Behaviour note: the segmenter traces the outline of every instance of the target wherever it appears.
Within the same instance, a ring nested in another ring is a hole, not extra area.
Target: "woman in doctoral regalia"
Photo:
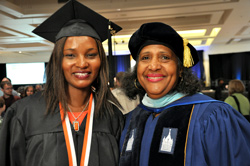
[[[139,94],[144,96],[140,105],[127,115],[125,126],[120,142],[121,151],[120,166],[201,166],[250,166],[250,125],[245,118],[230,106],[222,101],[218,101],[199,93],[200,89],[199,80],[192,73],[191,67],[195,65],[198,61],[197,53],[195,49],[187,40],[182,38],[172,27],[163,23],[155,22],[143,24],[131,37],[129,43],[129,48],[134,60],[136,60],[136,64],[133,71],[124,79],[128,82],[123,82],[127,94],[132,98]]]
[[[28,166],[75,166],[79,165],[98,166],[105,165],[114,166],[118,165],[119,155],[119,140],[123,125],[123,116],[119,110],[115,105],[119,104],[110,91],[108,85],[108,68],[105,53],[101,42],[107,39],[108,35],[108,20],[75,0],[71,0],[34,30],[33,32],[46,39],[55,43],[54,48],[46,69],[46,82],[44,91],[25,98],[14,104],[8,109],[5,117],[0,136],[0,147],[1,151],[0,160],[1,166],[27,165]],[[120,27],[111,22],[110,24],[113,29],[119,31]]]

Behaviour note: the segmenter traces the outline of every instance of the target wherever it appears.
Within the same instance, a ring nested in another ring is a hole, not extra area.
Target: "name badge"
[[[161,141],[159,149],[159,152],[162,153],[173,154],[174,152],[174,151],[176,140],[178,129],[176,128],[163,128],[162,137],[161,136]]]
[[[128,151],[132,151],[132,149],[135,137],[136,133],[136,129],[132,129],[134,130],[131,130],[127,145],[126,149],[127,153]]]

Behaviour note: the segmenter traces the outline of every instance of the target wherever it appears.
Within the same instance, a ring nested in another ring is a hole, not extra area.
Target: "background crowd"
[[[39,84],[35,85],[35,87],[32,85],[19,86],[16,90],[14,89],[10,78],[5,77],[1,79],[0,88],[0,109],[1,107],[0,114],[0,119],[1,117],[0,123],[1,123],[6,112],[9,107],[16,101],[25,97],[32,95],[37,92],[41,91],[43,88],[42,89],[42,85]]]

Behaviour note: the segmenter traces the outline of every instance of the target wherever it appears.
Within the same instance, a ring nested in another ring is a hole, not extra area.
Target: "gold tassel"
[[[193,66],[194,62],[190,51],[190,48],[187,46],[189,42],[188,41],[187,39],[183,39],[184,49],[183,65],[183,66],[188,68]]]

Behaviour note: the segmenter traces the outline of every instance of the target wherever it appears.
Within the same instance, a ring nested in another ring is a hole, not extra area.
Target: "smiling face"
[[[27,87],[26,91],[26,95],[29,96],[33,94],[34,94],[34,88],[32,86],[28,86],[30,87]]]
[[[177,57],[172,50],[165,46],[161,45],[148,45],[143,48],[140,52],[138,62],[137,74],[138,80],[150,98],[156,99],[160,98],[164,96],[176,86],[178,79],[179,76],[177,64],[178,64],[178,60]]]
[[[97,46],[96,41],[92,37],[84,36],[76,36],[72,37],[68,37],[65,43],[63,53],[62,67],[65,78],[68,83],[69,90],[70,88],[85,89],[90,89],[91,85],[98,75],[101,63]]]

